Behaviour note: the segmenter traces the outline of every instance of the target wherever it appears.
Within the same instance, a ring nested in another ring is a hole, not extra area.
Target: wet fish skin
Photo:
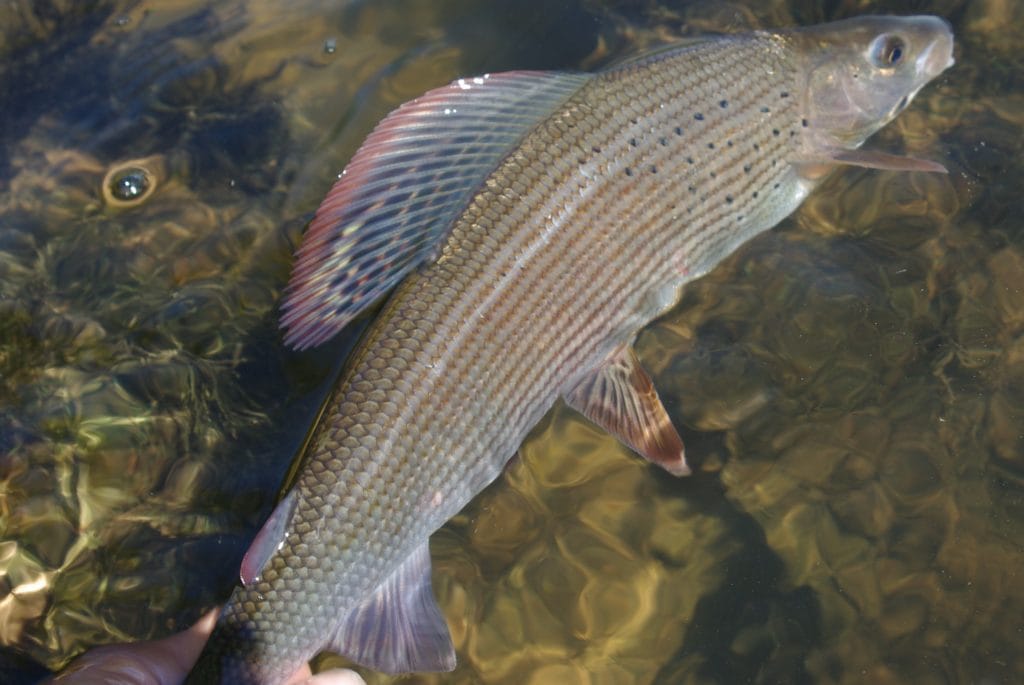
[[[952,64],[952,34],[944,21],[931,17],[868,17],[815,27],[715,37],[659,51],[591,76],[520,72],[457,82],[398,109],[372,134],[318,212],[299,257],[285,305],[287,339],[299,347],[318,343],[354,316],[386,284],[401,281],[352,358],[317,427],[297,483],[271,516],[242,565],[243,586],[236,588],[189,682],[281,683],[319,650],[332,649],[380,671],[453,669],[455,653],[430,590],[428,537],[498,475],[528,432],[560,397],[649,458],[676,473],[687,473],[681,442],[629,346],[639,329],[675,303],[681,286],[706,272],[746,240],[780,222],[838,163],[936,171],[935,164],[860,150],[861,142],[899,113],[919,89]],[[500,100],[521,87],[506,103],[551,110],[525,126],[513,143],[492,110],[476,125],[473,98]],[[494,148],[493,164],[479,178],[448,182],[461,169],[486,164],[475,150]],[[444,209],[438,222],[421,220],[436,205]],[[441,200],[429,200],[429,188],[437,186]]]

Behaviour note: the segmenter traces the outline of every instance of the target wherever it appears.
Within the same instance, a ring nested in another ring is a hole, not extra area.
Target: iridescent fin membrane
[[[382,120],[359,149],[317,211],[299,250],[283,302],[282,324],[286,343],[300,350],[330,339],[362,310],[394,286],[420,262],[435,255],[451,227],[485,179],[528,132],[562,105],[591,75],[518,71],[461,79],[404,104]]]
[[[947,169],[941,164],[937,162],[910,157],[896,155],[870,150],[854,149],[856,150],[836,150],[828,154],[829,160],[838,163],[876,169],[899,171],[920,171],[927,172],[948,173]]]
[[[428,544],[424,542],[372,595],[339,622],[327,648],[365,666],[388,673],[435,671],[451,671],[455,667],[456,657],[445,620],[434,599],[431,586],[431,570]]]
[[[277,505],[254,539],[243,558],[240,569],[240,579],[243,585],[248,586],[259,580],[260,573],[283,541],[287,526],[295,509],[297,501],[296,491],[292,490]]]
[[[691,472],[686,462],[683,443],[666,412],[649,376],[641,366],[631,346],[625,345],[618,348],[606,362],[587,376],[564,397],[567,404],[616,437],[642,456],[677,476],[687,475]]]

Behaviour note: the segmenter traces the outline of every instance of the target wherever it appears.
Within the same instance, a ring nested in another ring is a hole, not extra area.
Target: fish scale
[[[677,474],[688,473],[680,439],[629,346],[639,329],[677,301],[680,286],[708,271],[741,243],[789,215],[835,163],[935,171],[931,163],[857,150],[865,137],[891,119],[918,89],[952,63],[952,36],[941,19],[868,18],[808,29],[705,39],[662,50],[591,76],[518,72],[458,81],[399,108],[369,138],[321,207],[299,254],[283,317],[290,343],[317,344],[355,315],[352,297],[368,298],[386,285],[399,283],[352,357],[323,414],[294,485],[257,537],[242,566],[242,582],[227,605],[190,681],[281,682],[321,649],[332,648],[381,670],[451,669],[455,660],[444,623],[430,595],[428,537],[496,477],[534,425],[560,397],[648,458]],[[857,69],[848,88],[876,87],[877,109],[819,111],[837,82],[845,69]],[[837,52],[844,55],[831,79],[816,80],[820,64]],[[480,166],[493,148],[493,165],[477,180],[458,180]],[[908,56],[902,64],[888,65],[895,39]],[[529,120],[520,130],[504,121],[500,113]],[[440,203],[428,193],[431,183],[443,191]],[[439,206],[453,214],[428,220]]]

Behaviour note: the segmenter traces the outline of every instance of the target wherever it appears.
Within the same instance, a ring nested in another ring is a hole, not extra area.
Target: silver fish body
[[[280,683],[323,648],[338,651],[372,668],[394,672],[452,669],[455,653],[430,591],[428,537],[496,477],[529,431],[560,397],[653,461],[678,474],[688,473],[681,442],[630,347],[638,330],[675,303],[682,285],[706,272],[746,240],[786,218],[836,164],[936,171],[935,164],[859,150],[862,141],[894,117],[920,88],[952,64],[952,35],[944,21],[931,17],[869,17],[804,29],[715,37],[664,49],[593,75],[516,72],[456,81],[396,110],[372,134],[318,212],[299,257],[285,305],[287,339],[301,348],[329,337],[383,290],[400,281],[348,366],[317,428],[297,482],[258,536],[242,567],[243,585],[235,589],[191,682]]]

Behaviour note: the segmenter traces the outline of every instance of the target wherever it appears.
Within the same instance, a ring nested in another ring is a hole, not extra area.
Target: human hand
[[[216,623],[217,612],[212,610],[189,629],[163,639],[97,647],[80,656],[64,670],[45,681],[44,685],[180,685],[199,656]],[[332,670],[312,676],[309,666],[305,665],[288,680],[287,685],[366,685],[364,680],[353,671],[342,669]]]

